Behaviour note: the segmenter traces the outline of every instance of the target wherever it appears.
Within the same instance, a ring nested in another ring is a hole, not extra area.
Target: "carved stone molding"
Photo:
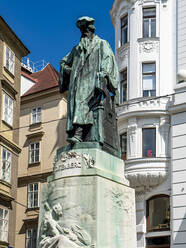
[[[144,201],[145,200],[145,196],[144,192],[136,191],[135,194],[136,203],[138,201]]]
[[[159,172],[153,171],[155,172],[139,173],[126,174],[126,178],[131,182],[130,186],[135,188],[137,192],[148,192],[152,190],[155,187],[159,185],[164,182],[164,181],[167,177],[167,173],[165,172]]]
[[[138,158],[140,159],[126,160],[125,163],[125,174],[126,178],[130,181],[130,186],[135,188],[137,192],[144,192],[151,191],[151,189],[163,183],[166,179],[168,175],[168,168],[169,160],[166,158]]]
[[[57,160],[55,157],[54,164],[54,171],[66,170],[67,169],[80,168],[84,165],[87,168],[91,168],[93,167],[95,162],[93,158],[88,154],[79,154],[75,152],[63,152]]]
[[[128,59],[129,53],[129,43],[126,43],[126,44],[122,46],[117,49],[117,56],[120,61],[123,60],[124,60]]]
[[[154,51],[158,53],[159,51],[159,41],[158,37],[157,39],[150,39],[152,38],[146,39],[140,38],[139,40],[138,38],[139,48],[139,52],[142,53],[142,52],[146,53],[150,53],[154,52]]]
[[[160,3],[160,0],[138,0],[138,4],[141,5],[143,5],[145,3]],[[163,0],[166,1],[168,0]]]

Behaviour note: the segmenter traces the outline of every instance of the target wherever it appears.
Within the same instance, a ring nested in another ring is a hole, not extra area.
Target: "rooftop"
[[[34,82],[36,83],[27,91],[23,94],[23,97],[29,95],[33,94],[58,86],[58,73],[51,64],[47,64],[42,70],[34,73],[28,74],[27,74],[23,72],[22,73],[23,76],[28,78]]]

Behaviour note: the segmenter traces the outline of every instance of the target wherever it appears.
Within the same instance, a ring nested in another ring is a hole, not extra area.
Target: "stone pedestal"
[[[123,178],[124,170],[124,164],[122,160],[105,152],[95,148],[85,149],[77,149],[60,153],[58,151],[54,164],[54,170],[52,175],[48,179],[48,183],[42,187],[42,192],[40,210],[38,240],[38,247],[47,248],[68,248],[79,247],[112,248],[136,248],[135,203],[134,190],[130,188],[127,180]]]

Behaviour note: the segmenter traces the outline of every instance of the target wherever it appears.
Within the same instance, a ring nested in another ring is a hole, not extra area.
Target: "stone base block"
[[[63,153],[55,159],[53,175],[48,179],[48,184],[43,186],[40,209],[38,241],[38,247],[47,248],[71,248],[75,247],[116,248],[136,248],[135,201],[134,190],[128,186],[128,181],[123,178],[123,161],[103,151],[96,149],[89,150],[83,149],[82,150]]]

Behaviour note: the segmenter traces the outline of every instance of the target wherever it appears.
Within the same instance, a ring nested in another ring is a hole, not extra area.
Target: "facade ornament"
[[[144,52],[145,53],[150,53],[155,52],[153,51],[159,52],[159,40],[146,40],[142,39],[137,41],[139,41],[139,49],[140,53]]]
[[[169,155],[168,152],[168,145],[169,139],[170,123],[169,116],[165,116],[160,118],[160,126],[159,126],[161,141],[161,152],[160,156],[165,157]]]
[[[63,152],[60,156],[59,158],[55,158],[54,163],[54,171],[64,170],[66,169],[81,168],[83,164],[85,167],[86,168],[93,168],[95,162],[93,158],[88,154],[82,153],[84,154],[79,154],[75,152]]]
[[[136,151],[136,146],[135,148],[136,141],[135,143],[136,137],[136,131],[137,129],[136,118],[131,118],[133,119],[129,119],[128,124],[127,132],[128,134],[128,157],[129,159],[133,157],[135,157]]]
[[[143,5],[145,3],[160,3],[160,0],[138,0],[138,4],[141,5]],[[168,0],[164,0],[166,1]]]
[[[136,202],[143,201],[145,200],[145,195],[143,191],[135,191],[135,196]]]
[[[122,46],[117,49],[117,56],[120,60],[124,60],[128,59],[129,51],[129,44],[126,44]]]
[[[127,173],[125,174],[127,179],[130,181],[130,186],[134,188],[135,188],[136,192],[140,192],[142,193],[149,192],[155,187],[163,183],[167,177],[167,171],[155,171],[157,170],[149,171],[147,168],[147,171],[140,171],[140,169],[139,168],[139,172]]]

